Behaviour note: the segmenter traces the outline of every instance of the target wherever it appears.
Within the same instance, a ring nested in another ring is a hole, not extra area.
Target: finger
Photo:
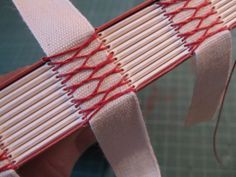
[[[36,158],[30,161],[26,164],[21,167],[18,171],[20,175],[20,176],[25,177],[33,177],[31,176],[38,177],[69,177],[73,168],[75,163],[87,148],[96,142],[95,138],[90,128],[85,128],[83,129],[78,131],[67,138],[63,139],[63,140],[47,150]]]

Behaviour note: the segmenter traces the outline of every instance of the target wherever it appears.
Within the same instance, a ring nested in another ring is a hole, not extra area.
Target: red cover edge
[[[42,60],[40,60],[31,65],[27,66],[24,67],[19,69],[19,71],[16,70],[16,71],[11,74],[10,72],[9,74],[10,76],[9,77],[7,76],[0,80],[3,81],[0,84],[0,90],[4,89],[6,87],[19,79],[23,77],[29,73],[36,69],[46,63]]]

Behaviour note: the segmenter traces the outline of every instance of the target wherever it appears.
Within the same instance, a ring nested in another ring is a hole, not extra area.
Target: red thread
[[[220,18],[220,17],[215,19],[212,23],[203,27],[201,27],[204,21],[211,16],[217,14],[213,7],[210,7],[208,11],[204,14],[200,16],[197,15],[199,11],[206,7],[210,5],[212,3],[208,0],[205,0],[201,3],[195,6],[191,6],[189,5],[192,0],[165,0],[167,1],[163,1],[159,2],[160,5],[166,8],[167,8],[178,3],[182,3],[181,7],[175,9],[170,12],[166,12],[165,15],[169,17],[172,20],[179,14],[183,12],[183,11],[187,11],[192,10],[193,12],[191,16],[186,19],[183,20],[178,22],[172,22],[175,24],[171,25],[177,29],[175,30],[179,30],[182,28],[186,25],[194,21],[198,21],[198,22],[195,28],[190,31],[182,33],[180,31],[179,37],[181,37],[185,40],[187,48],[188,47],[189,47],[191,54],[199,47],[201,43],[205,41],[208,38],[222,31],[227,30],[227,27],[223,26],[224,27],[219,27],[215,30],[211,32],[208,32],[214,27],[215,27],[220,24],[223,24],[223,22]],[[187,39],[199,32],[203,32],[203,34],[197,39],[196,39],[192,42],[187,42]]]
[[[10,169],[14,169],[14,166],[12,162],[9,162],[10,159],[7,153],[7,150],[6,149],[4,150],[3,151],[0,155],[0,162],[7,160],[8,160],[8,163],[5,165],[1,167],[0,168],[0,172],[2,172]]]
[[[4,151],[0,154],[0,161],[2,161],[8,159],[7,151],[6,150],[2,150]]]
[[[102,95],[99,101],[93,105],[88,106],[79,111],[85,116],[82,118],[88,120],[84,122],[85,126],[89,120],[103,107],[109,102],[114,100],[123,95],[132,91],[134,91],[134,87],[130,87],[118,93],[110,94],[118,88],[120,88],[125,85],[128,85],[129,82],[126,77],[122,76],[121,79],[114,83],[108,88],[104,90],[100,89],[105,79],[115,74],[123,72],[118,65],[114,65],[113,53],[108,54],[104,60],[94,66],[89,66],[88,63],[92,56],[98,53],[107,49],[101,41],[98,46],[87,54],[81,54],[81,51],[86,48],[97,39],[96,33],[87,40],[79,46],[49,57],[45,57],[43,60],[54,66],[54,70],[57,70],[63,66],[72,62],[76,60],[82,60],[82,64],[78,67],[76,67],[71,71],[64,73],[58,75],[57,77],[63,79],[62,83],[64,84],[71,80],[75,75],[81,72],[86,71],[91,71],[87,78],[81,81],[65,87],[64,91],[68,91],[69,95],[73,94],[75,91],[86,84],[88,84],[93,81],[97,81],[97,84],[93,91],[88,95],[82,98],[76,98],[72,100],[72,101],[77,107],[84,103],[85,103],[97,96]],[[99,71],[110,64],[111,69],[100,75],[96,76]],[[68,57],[61,61],[56,61],[60,57]]]

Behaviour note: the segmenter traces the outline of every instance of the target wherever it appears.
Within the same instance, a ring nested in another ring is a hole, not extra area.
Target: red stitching
[[[190,10],[194,11],[191,16],[186,19],[179,22],[174,23],[172,26],[176,28],[176,30],[179,30],[189,23],[197,20],[199,21],[195,28],[191,31],[183,33],[180,33],[179,36],[183,38],[186,42],[186,46],[189,47],[191,54],[199,47],[201,43],[205,41],[208,38],[222,31],[227,30],[227,27],[223,26],[224,27],[220,27],[212,32],[209,32],[212,28],[216,26],[216,25],[223,24],[223,22],[220,18],[220,17],[215,20],[209,25],[202,27],[201,26],[206,19],[211,16],[217,14],[213,7],[207,12],[203,15],[201,16],[197,16],[197,14],[201,9],[210,5],[212,3],[208,0],[205,0],[201,3],[195,6],[191,6],[188,4],[192,1],[190,0],[165,0],[158,3],[165,8],[167,8],[175,4],[179,3],[183,3],[183,5],[177,9],[174,10],[170,12],[166,12],[165,15],[169,17],[172,20],[180,13],[184,11]],[[200,31],[204,31],[204,33],[197,39],[193,42],[187,42],[188,37],[189,38]]]
[[[10,157],[9,157],[6,148],[5,150],[1,150],[3,151],[0,155],[0,162],[7,160],[8,160],[8,163],[5,165],[1,167],[0,168],[0,172],[2,172],[10,169],[14,169],[14,164],[12,163],[15,163],[11,161]]]
[[[114,74],[121,73],[122,71],[117,64],[110,70],[106,71],[106,72],[99,76],[95,76],[101,69],[114,62],[113,53],[108,54],[105,60],[94,66],[89,66],[88,63],[92,56],[93,56],[99,52],[106,50],[107,48],[102,42],[94,49],[90,52],[86,54],[82,55],[80,54],[82,50],[89,46],[91,43],[97,39],[97,35],[93,34],[91,37],[79,46],[60,53],[52,56],[43,58],[43,60],[54,66],[54,70],[57,70],[63,66],[72,62],[76,60],[83,60],[82,64],[78,67],[75,68],[71,71],[62,74],[58,74],[57,78],[58,77],[63,79],[62,83],[64,84],[73,78],[72,77],[80,72],[85,71],[92,71],[87,78],[79,82],[69,86],[65,87],[64,91],[68,91],[69,96],[75,92],[75,91],[84,85],[92,81],[96,81],[98,82],[94,90],[88,95],[82,98],[74,99],[72,101],[77,107],[86,102],[99,95],[103,95],[101,99],[95,104],[91,106],[84,108],[79,112],[84,114],[83,119],[86,119],[85,124],[104,106],[109,102],[116,99],[121,96],[132,91],[134,91],[134,87],[129,87],[125,90],[115,94],[111,96],[108,95],[116,89],[128,84],[127,78],[123,76],[119,81],[108,88],[100,91],[100,87],[105,79]],[[60,61],[55,61],[57,58],[67,56],[66,60]],[[66,55],[70,55],[69,57]]]
[[[8,159],[8,155],[6,150],[2,150],[4,151],[0,154],[0,161],[2,161]]]

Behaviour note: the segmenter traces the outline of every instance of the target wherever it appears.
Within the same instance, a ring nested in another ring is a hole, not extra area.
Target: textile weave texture
[[[190,103],[193,85],[193,77],[191,69],[191,62],[187,61],[182,65],[149,86],[139,93],[139,97],[151,140],[155,150],[158,154],[158,158],[160,165],[163,177],[170,177],[174,176],[179,177],[187,176],[194,177],[213,177],[236,176],[236,136],[235,138],[236,124],[235,116],[236,114],[236,78],[234,73],[232,81],[226,100],[218,137],[218,148],[225,167],[220,167],[217,163],[213,155],[212,148],[212,135],[215,121],[205,123],[189,128],[184,128],[183,123],[188,107]],[[1,56],[0,69],[1,74],[11,71],[19,67],[35,62],[40,57],[44,55],[34,38],[25,26],[13,5],[7,0],[3,0],[0,4],[0,52]],[[109,0],[96,0],[91,3],[90,1],[76,0],[71,1],[76,5],[91,22],[95,26],[101,25],[107,21],[143,1],[140,0],[132,0],[128,1],[124,0],[117,1]],[[113,177],[114,175],[108,165],[98,146],[96,145],[88,151],[85,154],[75,167],[72,177]],[[236,56],[236,32],[233,32],[234,42],[234,59]]]
[[[19,175],[13,170],[9,170],[2,172],[0,175],[0,177],[19,177]]]

